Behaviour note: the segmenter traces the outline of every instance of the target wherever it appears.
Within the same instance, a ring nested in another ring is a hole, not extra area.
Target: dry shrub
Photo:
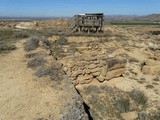
[[[131,98],[137,102],[138,104],[145,105],[146,104],[148,99],[143,92],[142,92],[138,90],[134,90],[129,93]]]
[[[62,46],[55,43],[53,43],[52,49],[50,51],[50,55],[54,56],[55,59],[61,58],[62,57],[62,53],[64,53]]]
[[[148,120],[148,114],[145,112],[139,112],[138,115],[139,120]]]
[[[29,37],[29,33],[26,31],[17,31],[19,32],[15,32],[13,36],[16,38],[28,38]]]
[[[39,55],[38,53],[27,53],[25,56],[25,57],[30,59],[31,58],[35,57]]]
[[[116,100],[115,105],[118,109],[120,112],[128,112],[130,109],[130,102],[129,98],[120,97]]]
[[[160,111],[153,111],[155,112],[151,113],[150,118],[150,120],[160,120]]]
[[[35,74],[36,76],[41,77],[46,75],[50,75],[51,73],[51,69],[43,66],[41,66],[36,70]]]
[[[63,36],[59,38],[56,42],[56,44],[61,45],[67,45],[68,44],[68,40],[64,37]]]
[[[45,75],[50,76],[51,79],[56,81],[61,80],[62,80],[64,73],[61,68],[61,66],[58,62],[57,64],[53,64],[49,67],[43,66],[41,66],[36,70],[35,75],[39,77],[45,76],[47,76]]]
[[[17,49],[17,47],[15,45],[3,43],[0,43],[0,53],[9,52],[9,51]]]
[[[34,58],[28,61],[27,66],[27,67],[34,68],[38,67],[39,66],[43,66],[46,62],[46,60],[42,57],[37,56],[37,57]]]
[[[46,49],[50,49],[51,48],[51,44],[49,40],[45,37],[44,36],[41,40],[43,45],[43,48]]]
[[[34,50],[39,47],[39,42],[41,39],[41,38],[37,36],[32,36],[34,37],[31,37],[28,39],[27,40],[24,44],[24,47],[25,51],[29,51]]]
[[[59,80],[62,80],[64,73],[64,71],[62,69],[62,64],[57,62],[56,62],[52,64],[50,68],[51,72],[50,76],[52,80],[57,80],[55,81]]]

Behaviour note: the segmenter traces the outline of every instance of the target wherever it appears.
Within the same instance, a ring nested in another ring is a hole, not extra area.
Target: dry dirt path
[[[32,70],[26,68],[26,64],[24,55],[25,53],[22,46],[23,41],[20,41],[15,45],[19,48],[16,50],[11,52],[11,53],[4,55],[0,55],[0,120],[36,120],[39,118],[51,118],[57,120],[57,116],[59,115],[59,109],[58,102],[60,102],[58,97],[54,90],[50,87],[46,84],[48,84],[45,80],[41,80],[41,82],[37,81],[35,77],[32,74]]]

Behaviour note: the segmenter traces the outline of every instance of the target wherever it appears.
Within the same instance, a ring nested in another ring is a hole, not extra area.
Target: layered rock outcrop
[[[64,62],[64,66],[63,68],[64,70],[70,78],[74,84],[74,85],[81,84],[85,84],[89,83],[94,79],[95,79],[100,82],[102,82],[106,80],[109,80],[113,78],[121,76],[125,71],[125,67],[127,62],[124,58],[120,57],[107,58],[93,57],[91,58],[85,58],[70,60],[65,60],[67,61],[66,65]]]

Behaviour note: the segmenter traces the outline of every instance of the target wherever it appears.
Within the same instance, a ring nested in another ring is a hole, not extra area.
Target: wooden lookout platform
[[[90,33],[91,32],[95,32],[97,33],[102,31],[103,24],[104,18],[102,17],[104,17],[103,13],[90,13],[92,14],[87,13],[85,14],[80,14],[76,15],[70,20],[69,24],[69,28],[70,28],[72,32],[86,32]]]

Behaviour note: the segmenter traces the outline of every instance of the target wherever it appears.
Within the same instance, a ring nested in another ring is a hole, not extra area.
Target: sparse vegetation
[[[57,80],[62,80],[64,73],[61,69],[62,65],[61,67],[61,64],[57,63],[53,63],[55,64],[52,64],[50,68],[51,72],[50,76],[52,80],[59,81]]]
[[[61,45],[67,45],[68,44],[68,40],[63,36],[61,36],[56,42],[56,44]]]
[[[86,93],[91,94],[91,93],[94,94],[94,93],[97,94],[101,91],[100,90],[97,86],[91,85],[87,87],[86,86],[85,91]]]
[[[138,116],[139,120],[148,120],[148,114],[147,113],[142,111],[143,112],[139,112]]]
[[[27,58],[32,58],[38,56],[38,53],[28,53],[24,56]]]
[[[29,40],[28,38],[24,44],[24,49],[27,51],[35,50],[38,46],[39,48],[39,42],[41,38],[37,36],[32,36],[34,37],[30,37]]]
[[[110,86],[102,86],[99,88],[107,93],[109,92],[113,92],[114,88]]]
[[[75,54],[78,50],[76,48],[76,44],[70,44],[69,47],[68,53],[69,52],[73,54]]]
[[[12,40],[13,42],[13,38],[14,30],[10,29],[0,29],[0,41],[5,42],[10,42]]]
[[[49,40],[45,37],[44,36],[41,40],[43,45],[43,48],[46,49],[50,49],[51,48],[51,44]]]
[[[160,120],[160,112],[159,111],[157,112],[158,111],[151,113],[150,120]]]
[[[116,101],[115,105],[121,113],[124,112],[128,112],[130,109],[130,102],[129,98],[119,97]]]
[[[50,75],[51,73],[51,69],[43,66],[41,66],[38,68],[37,69],[35,73],[36,76],[41,77],[46,75]]]
[[[15,45],[4,43],[0,43],[0,53],[8,53],[8,52],[16,49],[17,47]]]
[[[134,90],[129,93],[132,99],[136,101],[137,103],[142,105],[146,105],[148,99],[147,98],[144,93],[138,90]]]
[[[157,73],[154,73],[154,70],[157,70],[157,66],[150,66],[150,64],[157,64],[159,60],[158,50],[152,52],[148,47],[150,41],[156,44],[154,40],[159,40],[159,36],[151,35],[151,33],[142,32],[138,33],[141,29],[141,27],[136,28],[124,27],[123,28],[115,26],[105,26],[104,33],[86,34],[88,33],[70,33],[66,30],[58,30],[56,26],[52,25],[57,29],[55,31],[47,28],[45,29],[41,26],[36,30],[22,30],[18,29],[14,30],[5,29],[0,31],[0,53],[4,53],[16,49],[16,46],[11,43],[18,39],[28,38],[24,44],[25,56],[27,60],[27,67],[34,69],[34,75],[44,80],[47,78],[53,80],[51,83],[52,88],[56,90],[64,90],[65,88],[71,82],[64,83],[64,75],[68,75],[73,83],[79,91],[78,91],[90,109],[93,119],[122,119],[121,113],[132,111],[136,111],[139,120],[146,120],[151,118],[151,120],[160,120],[160,114],[157,112],[151,114],[147,112],[152,112],[153,108],[157,109],[156,103],[158,102],[160,79]],[[16,65],[21,61],[24,60],[23,52],[20,46],[22,41],[18,43],[19,49],[13,53],[20,53],[19,58],[14,58]],[[134,90],[130,92],[125,92],[135,87],[145,89],[146,93],[151,91],[153,98],[147,98],[143,92],[139,90]],[[0,55],[6,57],[1,61],[5,61],[6,58],[18,57],[10,53],[11,57],[7,55]],[[65,86],[56,86],[58,82],[65,84]],[[100,82],[99,77],[103,78],[105,82]],[[49,50],[51,51],[52,56],[48,56]],[[111,75],[115,76],[115,79],[110,79]],[[52,35],[52,34],[57,35],[49,38],[47,37]],[[53,55],[57,59],[52,61]],[[147,72],[151,70],[151,76]],[[72,76],[74,72],[78,75]],[[146,65],[146,72],[143,66]],[[12,78],[11,74],[8,79],[8,80]],[[61,36],[56,41],[57,36]],[[122,70],[126,71],[121,74]],[[83,36],[77,38],[75,36]],[[7,63],[11,63],[8,59]],[[20,69],[21,71],[24,67],[24,66]],[[62,67],[64,67],[64,74]],[[74,37],[70,37],[71,34]],[[83,90],[80,86],[83,86]],[[72,92],[68,93],[72,95]],[[60,62],[64,64],[63,66]],[[23,65],[23,63],[19,64]],[[72,117],[74,117],[75,113]]]
[[[19,31],[17,32],[16,32],[12,35],[16,38],[28,38],[29,36],[29,32],[25,31]]]
[[[63,71],[61,69],[61,65],[57,63],[58,64],[53,64],[49,67],[43,66],[38,67],[35,73],[36,76],[41,77],[46,75],[50,76],[51,79],[55,81],[57,81],[62,80],[64,72],[63,74]]]
[[[43,66],[45,64],[46,60],[42,57],[37,56],[32,59],[28,61],[27,66],[27,67],[34,68],[38,67],[39,66]]]
[[[55,59],[61,58],[62,56],[63,51],[64,53],[62,46],[60,45],[56,42],[55,41],[52,45],[52,47],[50,51],[50,56],[51,54],[54,58]]]

